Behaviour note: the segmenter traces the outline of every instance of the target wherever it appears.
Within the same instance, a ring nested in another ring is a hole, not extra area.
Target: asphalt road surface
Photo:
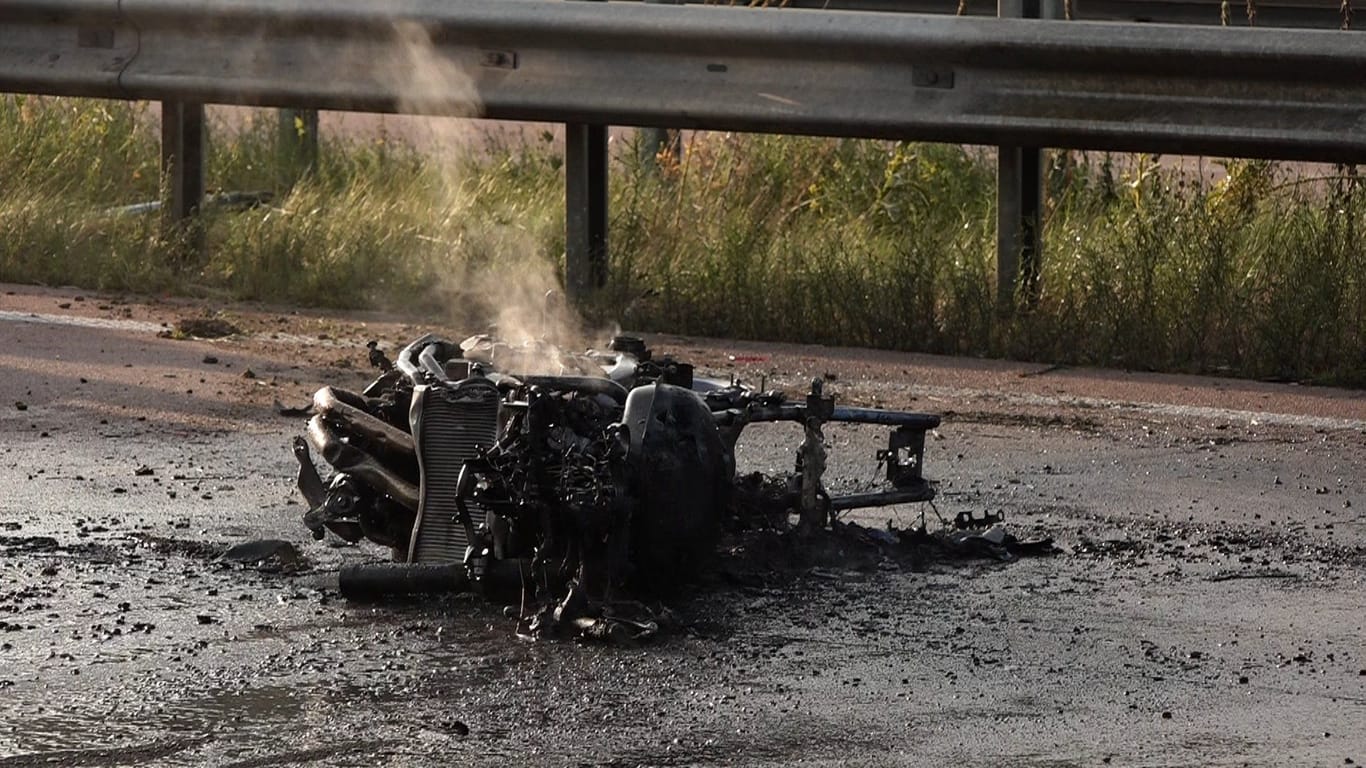
[[[775,580],[704,585],[675,603],[683,625],[644,648],[519,641],[500,607],[465,598],[382,606],[349,606],[326,587],[326,576],[347,560],[379,558],[381,551],[314,542],[301,524],[289,441],[304,425],[273,407],[303,405],[318,385],[363,386],[368,338],[390,349],[428,330],[465,334],[376,316],[303,314],[266,308],[123,299],[65,290],[0,285],[0,766],[99,765],[486,765],[1339,766],[1366,762],[1366,396],[1341,390],[811,347],[658,337],[651,341],[714,374],[796,389],[817,375],[845,402],[943,413],[927,448],[927,474],[939,480],[941,514],[1003,512],[1016,535],[1054,538],[1062,552],[1049,558],[933,563],[921,569],[859,550]],[[832,428],[832,483],[855,489],[873,474],[874,432]],[[265,537],[294,541],[305,561],[260,569],[216,561],[231,544]],[[745,468],[790,468],[798,436],[777,428],[746,434],[739,459]],[[242,332],[217,340],[161,338],[158,333],[216,308]],[[855,518],[872,527],[914,525],[923,509],[905,506]]]

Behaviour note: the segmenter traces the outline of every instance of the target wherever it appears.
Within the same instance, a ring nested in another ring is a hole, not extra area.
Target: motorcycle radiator
[[[454,384],[429,384],[414,388],[410,418],[420,472],[419,506],[408,551],[408,563],[463,563],[469,542],[466,530],[458,520],[457,483],[464,463],[494,445],[498,432],[500,393],[491,381],[481,378],[470,378]],[[475,527],[484,522],[487,512],[476,502],[468,506]]]

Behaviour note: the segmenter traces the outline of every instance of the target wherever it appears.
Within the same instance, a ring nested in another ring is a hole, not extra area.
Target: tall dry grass
[[[721,336],[790,340],[1161,370],[1195,371],[1366,384],[1366,196],[1352,168],[1311,177],[1275,163],[1228,160],[1220,180],[1151,159],[1058,152],[1049,169],[1043,267],[1035,303],[1008,319],[996,313],[993,161],[990,152],[956,146],[725,134],[697,134],[680,161],[639,162],[636,146],[615,145],[611,191],[611,282],[588,312],[629,327]],[[275,190],[274,202],[251,210],[205,214],[205,255],[186,261],[178,244],[160,241],[157,215],[115,215],[115,208],[160,196],[154,127],[139,107],[120,103],[4,96],[0,109],[0,280],[220,295],[293,304],[402,309],[435,318],[491,316],[491,285],[561,268],[563,249],[563,172],[553,139],[497,143],[454,160],[438,159],[393,142],[324,139],[320,166],[300,182],[284,188],[275,169],[275,122],[213,134],[208,178],[221,190]]]

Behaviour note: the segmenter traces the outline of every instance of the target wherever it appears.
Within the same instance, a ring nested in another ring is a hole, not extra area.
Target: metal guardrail
[[[1124,21],[1169,24],[1192,24],[1218,26],[1251,26],[1320,29],[1339,29],[1352,15],[1349,9],[1345,20],[1342,3],[1334,0],[1256,0],[1251,5],[1252,17],[1246,0],[1235,0],[1227,4],[1221,0],[1074,0],[1069,4],[1072,20],[1093,21]],[[959,14],[980,17],[1000,16],[995,0],[964,0],[960,8],[959,0],[785,0],[771,0],[769,7],[780,5],[785,8],[864,12],[870,11],[924,14]],[[707,4],[709,0],[686,0],[690,4]],[[730,5],[729,0],[715,0],[712,4]],[[749,6],[745,0],[733,5]],[[683,4],[683,0],[670,0],[676,4]],[[1065,14],[1060,11],[1056,16],[1061,19]]]
[[[711,7],[510,0],[391,0],[380,4],[320,0],[7,0],[0,7],[0,92],[467,116],[598,126],[612,124],[996,144],[1354,162],[1366,162],[1366,44],[1344,32],[1099,23],[808,10],[761,13]],[[591,199],[605,200],[605,190],[572,178]]]
[[[1357,36],[1336,32],[1214,28],[835,12],[736,13],[717,8],[545,2],[541,0],[467,0],[458,4],[421,0],[342,6],[332,0],[143,0],[10,0],[0,16],[0,91],[479,117],[499,119],[708,129],[1178,153],[1219,153],[1312,160],[1366,160],[1366,48]]]

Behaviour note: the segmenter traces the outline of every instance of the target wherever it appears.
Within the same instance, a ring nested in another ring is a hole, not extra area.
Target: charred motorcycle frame
[[[300,488],[310,507],[303,520],[318,539],[328,530],[350,543],[366,539],[391,548],[393,564],[354,567],[344,572],[344,592],[445,591],[519,589],[524,630],[535,634],[574,624],[582,630],[601,616],[600,606],[626,594],[667,593],[709,557],[724,525],[786,524],[795,515],[799,532],[816,533],[840,510],[929,501],[936,492],[922,474],[926,431],[940,425],[936,415],[839,406],[816,379],[802,400],[693,376],[693,366],[666,356],[656,360],[640,338],[617,336],[606,350],[569,355],[547,344],[508,345],[482,335],[457,344],[429,334],[404,347],[393,365],[371,343],[371,360],[383,373],[360,394],[326,386],[317,392],[306,438],[295,439]],[[827,461],[823,427],[830,422],[883,425],[889,429],[887,444],[875,457],[886,468],[884,489],[833,497],[821,482]],[[745,427],[755,422],[800,423],[804,432],[793,473],[784,476],[736,475],[735,445]],[[309,446],[336,470],[326,484],[316,471]]]

